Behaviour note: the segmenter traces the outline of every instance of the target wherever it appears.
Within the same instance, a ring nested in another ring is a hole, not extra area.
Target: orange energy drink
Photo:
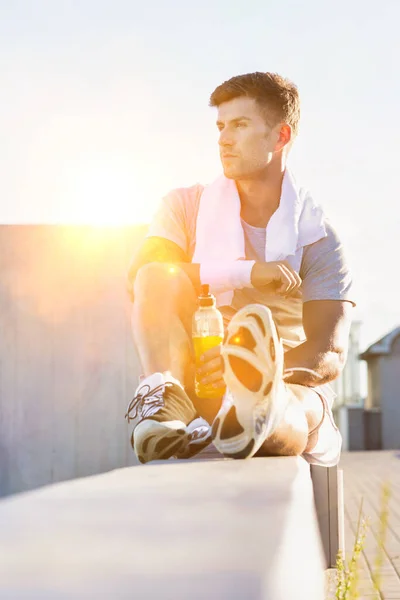
[[[208,285],[202,285],[201,294],[198,299],[198,308],[193,316],[192,327],[192,336],[196,362],[196,367],[201,366],[200,359],[201,355],[208,350],[214,347],[222,344],[224,334],[223,319],[221,313],[216,307],[216,300],[214,296],[210,294]],[[211,384],[202,384],[195,378],[195,390],[196,394],[199,398],[218,399],[222,397],[225,391],[225,386],[220,388],[216,388]]]

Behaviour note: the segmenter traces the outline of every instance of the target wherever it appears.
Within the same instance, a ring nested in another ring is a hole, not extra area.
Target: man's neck
[[[281,194],[282,183],[285,167],[282,165],[270,165],[265,171],[261,172],[258,176],[247,179],[236,180],[236,184],[239,194],[241,202],[241,217],[250,225],[261,227],[266,227],[270,218],[279,206]]]

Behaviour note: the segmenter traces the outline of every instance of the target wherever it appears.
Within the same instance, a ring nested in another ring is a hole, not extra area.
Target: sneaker
[[[198,417],[186,426],[186,444],[181,450],[177,452],[176,457],[178,459],[185,459],[190,458],[199,453],[210,444],[212,440],[211,433],[211,428],[208,422],[201,417]]]
[[[246,306],[234,315],[228,326],[226,336],[221,350],[224,366],[224,378],[227,388],[221,407],[212,425],[212,436],[214,444],[219,451],[227,457],[238,458],[248,458],[254,455],[282,421],[288,402],[283,375],[283,347],[278,335],[270,310],[263,305],[256,304]]]
[[[131,437],[131,444],[140,462],[145,463],[155,460],[163,460],[173,457],[188,458],[198,453],[211,442],[211,428],[204,419],[196,418],[196,412],[192,403],[179,381],[162,373],[155,373],[142,381],[128,407],[125,417],[129,423],[133,421],[133,431]]]

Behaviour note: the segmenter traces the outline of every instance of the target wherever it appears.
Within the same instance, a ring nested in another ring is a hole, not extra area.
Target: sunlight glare
[[[152,205],[151,199],[147,197],[140,182],[135,178],[134,169],[130,169],[125,164],[123,169],[110,161],[103,164],[83,165],[73,173],[71,173],[64,192],[64,200],[67,204],[69,217],[68,221],[77,224],[84,224],[96,226],[118,226],[145,223],[149,221],[151,215]]]

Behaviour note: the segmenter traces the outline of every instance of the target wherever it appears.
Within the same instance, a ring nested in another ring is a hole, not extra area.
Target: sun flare
[[[80,169],[71,175],[64,191],[65,199],[68,205],[69,221],[75,224],[80,224],[104,227],[109,226],[119,226],[149,222],[152,210],[152,202],[144,190],[144,186],[135,179],[133,171],[110,164],[105,164]]]

